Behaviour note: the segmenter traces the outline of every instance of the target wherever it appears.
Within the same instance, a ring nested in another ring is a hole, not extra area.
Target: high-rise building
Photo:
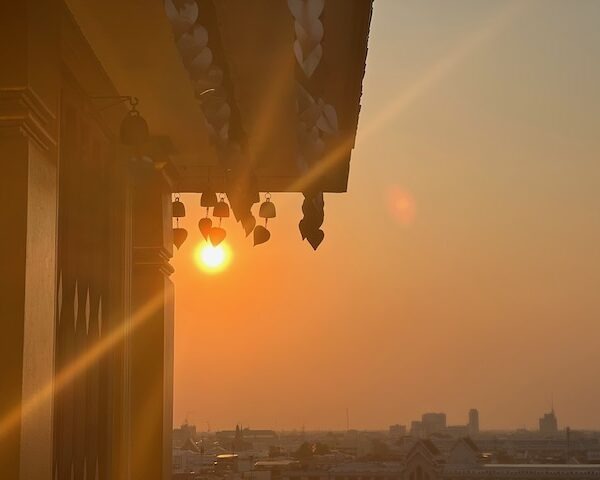
[[[550,434],[553,433],[557,433],[558,429],[557,418],[553,408],[550,413],[545,413],[543,417],[539,419],[539,427],[540,433]]]
[[[422,420],[421,420],[425,436],[429,436],[433,433],[440,432],[446,429],[446,413],[426,413],[422,415]]]
[[[423,427],[422,422],[418,421],[412,421],[411,424],[410,431],[410,435],[416,438],[422,438],[424,435]]]
[[[479,413],[477,409],[473,408],[469,410],[468,421],[468,430],[470,435],[475,435],[479,433]]]

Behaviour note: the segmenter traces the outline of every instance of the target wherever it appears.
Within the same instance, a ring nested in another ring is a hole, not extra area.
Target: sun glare
[[[215,247],[208,243],[199,243],[195,250],[195,260],[198,267],[203,271],[210,273],[217,273],[222,271],[229,265],[231,258],[231,250],[225,242]]]

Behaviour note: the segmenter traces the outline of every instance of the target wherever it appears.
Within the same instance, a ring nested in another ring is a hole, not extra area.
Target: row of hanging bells
[[[228,234],[222,226],[222,219],[230,217],[230,206],[225,200],[225,194],[218,195],[213,190],[202,193],[200,201],[201,207],[206,208],[206,216],[199,220],[198,226],[203,238],[215,247],[222,243]],[[268,229],[268,220],[276,217],[276,209],[274,204],[271,200],[271,193],[266,193],[264,202],[259,207],[259,217],[264,219],[264,225],[256,225],[256,220],[252,214],[242,219],[242,225],[248,235],[253,232],[254,246],[266,243],[272,235]],[[173,216],[176,220],[176,225],[173,229],[173,240],[178,250],[187,238],[188,232],[183,228],[179,227],[179,218],[186,217],[185,206],[177,195],[172,205]],[[210,208],[214,209],[211,216],[218,218],[218,225],[215,225],[209,215]]]

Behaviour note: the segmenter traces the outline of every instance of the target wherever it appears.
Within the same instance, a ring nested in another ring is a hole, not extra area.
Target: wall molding
[[[157,270],[163,273],[164,275],[169,276],[176,270],[170,265],[169,261],[172,255],[163,247],[133,247],[133,268],[149,268]]]
[[[15,134],[20,134],[30,139],[45,151],[49,151],[57,147],[57,121],[56,116],[32,89],[28,87],[5,87],[0,89],[0,136],[10,136]]]

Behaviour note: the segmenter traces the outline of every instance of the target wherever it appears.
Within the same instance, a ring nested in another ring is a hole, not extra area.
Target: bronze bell
[[[137,110],[131,110],[121,123],[120,132],[120,139],[121,143],[127,146],[139,146],[147,142],[149,138],[149,129],[147,123]]]
[[[213,212],[213,216],[219,218],[228,218],[230,215],[230,210],[229,206],[224,200],[220,200],[214,207]]]
[[[175,218],[181,218],[185,217],[186,213],[185,212],[185,205],[177,198],[172,204],[172,216]]]
[[[203,192],[201,196],[201,206],[207,208],[211,207],[215,207],[218,202],[216,193],[212,190],[208,190],[204,192]]]
[[[274,203],[269,200],[264,201],[260,206],[259,213],[259,217],[267,219],[271,219],[276,217],[276,209]]]

